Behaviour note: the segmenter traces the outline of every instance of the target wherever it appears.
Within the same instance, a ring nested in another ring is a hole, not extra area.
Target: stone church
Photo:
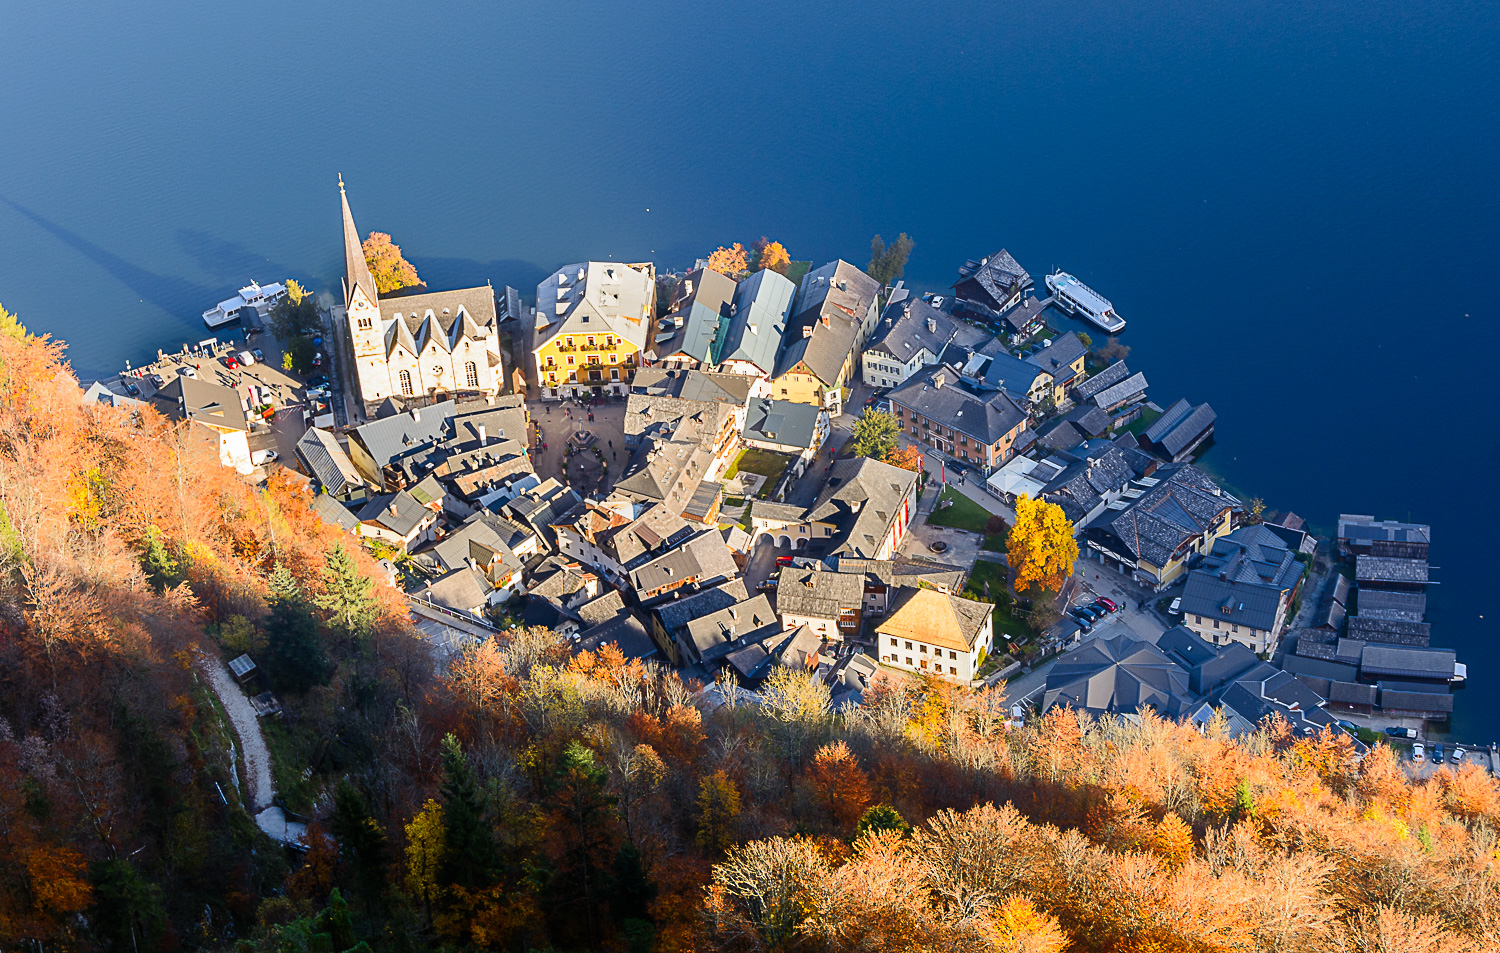
[[[378,295],[340,177],[346,268],[344,283],[346,324],[352,348],[358,389],[367,408],[390,398],[418,403],[464,396],[494,396],[505,387],[497,324],[497,307],[493,288],[489,285],[449,291]]]

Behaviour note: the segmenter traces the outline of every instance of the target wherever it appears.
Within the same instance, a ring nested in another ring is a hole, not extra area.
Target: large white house
[[[898,668],[966,683],[975,678],[982,660],[993,648],[993,605],[966,599],[932,589],[903,587],[896,595],[891,613],[876,629],[878,653],[882,662]]]

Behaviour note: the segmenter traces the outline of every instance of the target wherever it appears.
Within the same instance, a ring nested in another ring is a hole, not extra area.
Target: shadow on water
[[[255,253],[242,245],[193,229],[178,229],[174,236],[178,245],[207,273],[238,288],[245,282],[255,280],[264,283],[283,280],[296,272],[292,268]]]
[[[523,298],[533,297],[537,285],[552,272],[537,264],[515,259],[494,260],[486,262],[455,258],[413,258],[409,259],[429,289],[444,290],[478,286],[488,281],[498,289],[508,285],[517,289]]]
[[[27,219],[53,235],[88,258],[142,298],[174,316],[197,316],[208,302],[215,300],[213,291],[182,278],[156,274],[139,267],[1,195],[0,200]]]

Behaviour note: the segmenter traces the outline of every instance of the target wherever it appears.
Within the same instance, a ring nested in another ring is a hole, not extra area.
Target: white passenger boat
[[[1124,329],[1126,322],[1114,311],[1112,303],[1073,276],[1060,270],[1047,276],[1045,280],[1057,306],[1068,314],[1083,318],[1108,333],[1116,333]]]
[[[274,283],[263,286],[252,280],[250,284],[240,289],[239,294],[234,297],[221,302],[214,308],[203,312],[203,318],[207,327],[216,328],[227,324],[237,319],[239,310],[247,306],[254,308],[262,316],[278,301],[285,295],[286,289],[282,283]]]

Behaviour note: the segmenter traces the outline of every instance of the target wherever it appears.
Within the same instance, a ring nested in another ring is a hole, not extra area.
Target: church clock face
[[[432,369],[434,376],[438,376],[440,377],[443,373],[443,367],[434,365]]]

